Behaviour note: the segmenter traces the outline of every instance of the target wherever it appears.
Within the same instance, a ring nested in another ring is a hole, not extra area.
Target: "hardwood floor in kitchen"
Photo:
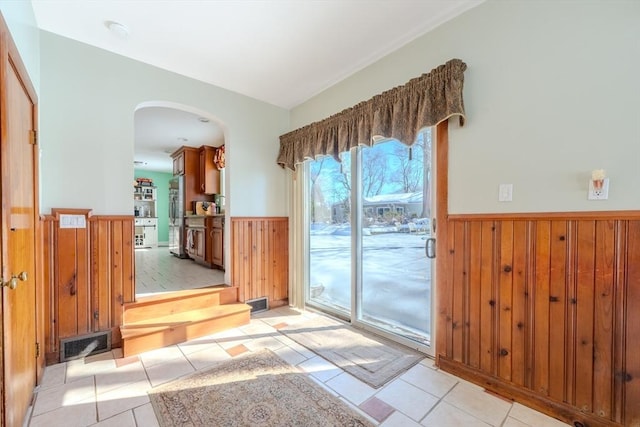
[[[224,284],[224,272],[216,269],[210,269],[196,263],[190,259],[180,259],[171,254],[168,247],[159,247],[148,249],[135,249],[136,292],[137,297],[161,293],[200,288],[215,285]]]

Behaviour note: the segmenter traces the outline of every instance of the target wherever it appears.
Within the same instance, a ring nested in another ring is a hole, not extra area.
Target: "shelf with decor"
[[[133,191],[135,224],[134,238],[135,248],[147,248],[156,247],[158,243],[158,230],[157,215],[156,211],[157,207],[157,188],[149,178],[138,178],[134,183]]]

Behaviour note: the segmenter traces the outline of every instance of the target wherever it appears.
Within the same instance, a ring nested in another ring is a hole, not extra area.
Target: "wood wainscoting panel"
[[[624,402],[624,420],[628,421],[628,425],[640,425],[640,352],[638,348],[638,341],[640,337],[640,221],[629,221],[628,228],[623,232],[619,233],[620,238],[624,236],[624,252],[617,251],[617,255],[623,258],[626,269],[618,269],[618,279],[616,283],[616,305],[614,309],[616,316],[615,344],[617,352],[614,356],[616,370],[614,371],[615,379],[614,387],[616,391],[614,402]],[[619,260],[622,265],[623,260]]]
[[[441,367],[559,418],[569,423],[580,422],[586,425],[640,425],[640,354],[634,345],[640,334],[640,212],[601,213],[461,215],[449,216],[445,278],[439,285],[440,300],[446,305],[438,308],[439,340],[436,347],[438,363]]]
[[[52,209],[52,214],[41,217],[44,223],[42,228],[43,240],[46,245],[43,249],[44,256],[45,298],[45,354],[47,362],[57,361],[58,355],[58,344],[60,339],[91,333],[89,271],[90,259],[88,228],[60,228],[60,215],[75,215],[83,218],[87,225],[91,210],[83,209]]]
[[[243,302],[257,298],[267,297],[271,308],[286,304],[288,299],[288,217],[231,217],[231,224],[231,281],[232,285],[239,288],[239,300]]]
[[[134,218],[127,216],[96,216],[91,218],[91,272],[92,294],[92,311],[94,331],[112,330],[112,345],[119,346],[121,339],[119,326],[123,323],[124,303],[135,301],[135,257],[133,237],[134,233]]]
[[[45,341],[44,350],[48,364],[59,361],[59,340],[100,331],[112,330],[112,345],[117,347],[120,343],[119,327],[122,323],[123,303],[135,301],[133,229],[134,225],[134,216],[91,216],[91,211],[86,209],[53,209],[51,215],[42,216],[43,264],[45,289],[44,329]],[[60,214],[84,215],[86,228],[60,228]]]

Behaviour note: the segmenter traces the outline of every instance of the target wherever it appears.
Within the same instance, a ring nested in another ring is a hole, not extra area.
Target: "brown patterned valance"
[[[411,146],[415,141],[418,133],[422,128],[432,126],[455,115],[459,116],[460,126],[464,125],[465,117],[462,93],[466,64],[458,59],[453,59],[429,72],[411,80],[404,85],[391,89],[321,121],[310,124],[281,136],[279,153],[277,163],[293,170],[306,159],[312,159],[322,155],[330,155],[340,162],[339,154],[359,145],[372,146],[374,137],[393,138]]]

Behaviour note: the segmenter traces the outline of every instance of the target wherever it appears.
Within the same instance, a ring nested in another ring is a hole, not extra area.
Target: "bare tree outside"
[[[310,172],[309,174],[312,199],[315,202],[310,204],[310,210],[311,218],[313,222],[317,222],[318,219],[316,213],[317,210],[320,206],[325,204],[324,195],[322,190],[318,184],[317,186],[317,179],[321,176],[323,167],[325,165],[327,158],[323,157],[318,160],[311,163]]]
[[[394,169],[394,173],[391,180],[400,188],[400,192],[405,193],[415,192],[421,190],[423,185],[423,156],[424,146],[421,141],[410,147],[400,144],[395,145],[391,154],[397,162]]]
[[[364,149],[362,157],[362,193],[364,197],[370,197],[380,194],[382,190],[390,181],[389,165],[385,154],[376,150]]]

